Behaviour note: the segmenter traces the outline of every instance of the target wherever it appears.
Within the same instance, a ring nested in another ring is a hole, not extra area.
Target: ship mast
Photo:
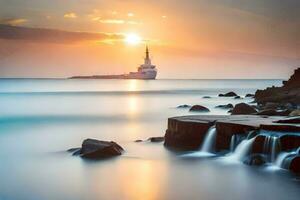
[[[149,55],[149,50],[147,45],[146,47],[146,51],[145,64],[147,65],[151,65],[151,61]]]

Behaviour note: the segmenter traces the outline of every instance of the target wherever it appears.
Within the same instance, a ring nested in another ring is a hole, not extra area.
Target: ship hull
[[[132,72],[128,74],[114,75],[103,75],[85,76],[78,76],[70,77],[70,79],[131,79],[148,80],[152,80],[156,79],[157,73],[156,71],[153,71],[149,72],[141,72],[143,73],[137,72]]]

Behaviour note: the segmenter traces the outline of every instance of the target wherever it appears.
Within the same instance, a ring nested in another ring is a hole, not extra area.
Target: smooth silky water
[[[126,80],[74,80],[52,79],[0,79],[0,199],[11,200],[30,200],[123,199],[162,199],[200,199],[205,200],[226,199],[230,200],[299,199],[300,193],[300,185],[297,178],[284,170],[268,171],[263,168],[250,167],[245,165],[224,163],[217,157],[204,158],[187,156],[165,149],[162,143],[134,143],[135,139],[146,139],[152,136],[163,136],[167,126],[167,118],[172,116],[196,114],[189,113],[187,109],[176,109],[179,104],[201,104],[211,109],[210,114],[226,114],[227,110],[215,109],[215,105],[244,102],[252,102],[251,98],[236,100],[229,98],[218,98],[217,94],[233,90],[243,96],[247,93],[254,93],[257,88],[281,84],[281,80],[162,80],[148,81]],[[80,146],[85,138],[93,138],[103,140],[114,140],[126,149],[124,155],[116,158],[100,161],[90,161],[75,157],[65,150]],[[208,95],[212,99],[202,99]]]

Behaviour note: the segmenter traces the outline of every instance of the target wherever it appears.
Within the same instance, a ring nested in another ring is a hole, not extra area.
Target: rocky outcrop
[[[87,139],[83,141],[82,145],[83,146],[72,154],[75,155],[79,155],[83,158],[94,159],[99,159],[112,157],[121,155],[124,150],[121,146],[116,143],[112,141],[101,141],[93,139]]]
[[[211,111],[207,108],[203,106],[199,105],[195,105],[191,107],[189,111],[200,112],[209,112]]]
[[[222,97],[234,97],[239,96],[234,92],[229,92],[225,94],[220,94],[217,96]]]
[[[298,68],[291,77],[288,81],[284,81],[282,87],[274,87],[268,88],[264,90],[258,90],[255,94],[255,99],[258,104],[264,105],[268,103],[277,103],[283,106],[287,104],[287,103],[291,104],[296,107],[298,105],[300,105],[300,68]]]
[[[253,114],[257,113],[256,109],[249,105],[245,103],[241,103],[236,105],[235,106],[233,109],[231,114],[234,115],[242,115]]]

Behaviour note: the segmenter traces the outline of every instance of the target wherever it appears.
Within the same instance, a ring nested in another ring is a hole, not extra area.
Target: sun
[[[128,34],[127,34],[125,38],[125,42],[130,45],[136,45],[141,43],[142,41],[141,37],[138,35],[134,33],[130,33]]]

